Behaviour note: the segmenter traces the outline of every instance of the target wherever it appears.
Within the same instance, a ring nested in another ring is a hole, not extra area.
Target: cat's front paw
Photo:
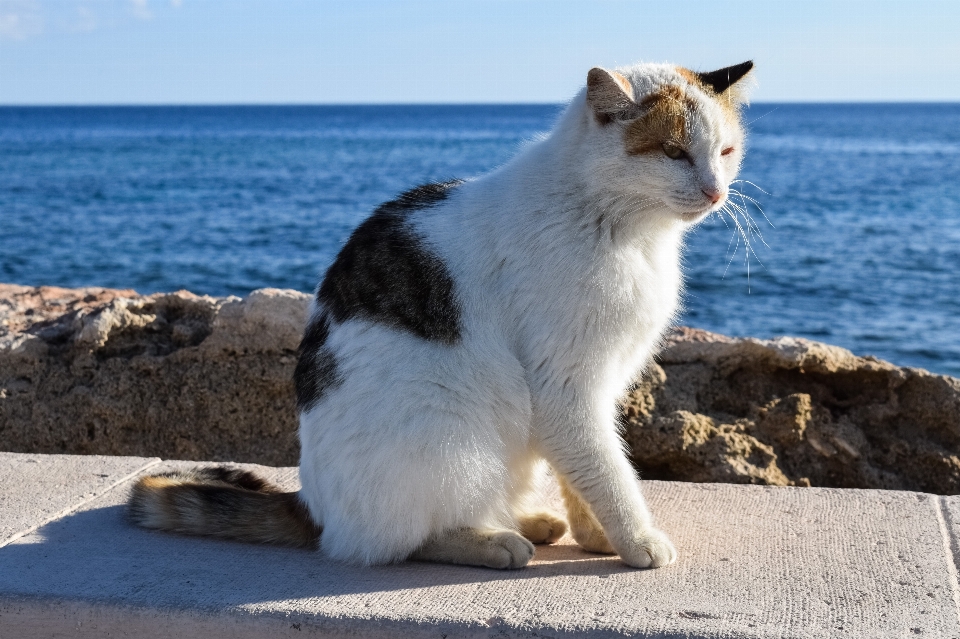
[[[502,569],[516,569],[524,567],[533,558],[535,551],[533,544],[522,536],[512,531],[501,531],[490,534],[487,538],[487,544],[484,549],[482,565],[493,568]]]
[[[623,561],[631,566],[639,568],[657,568],[668,565],[676,561],[677,553],[673,545],[665,533],[651,527],[641,535],[627,543],[625,548],[621,550],[620,554]]]

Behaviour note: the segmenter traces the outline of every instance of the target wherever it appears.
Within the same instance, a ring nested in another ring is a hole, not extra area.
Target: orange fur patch
[[[623,91],[628,97],[632,97],[633,93],[632,85],[630,83],[628,79],[618,72],[614,71],[610,74],[620,87]]]
[[[704,88],[704,86],[700,79],[695,72],[692,71],[683,67],[676,67],[677,72],[686,80],[691,84],[700,88]]]
[[[158,476],[147,476],[139,479],[137,483],[137,486],[144,489],[160,489],[180,483],[168,477]]]
[[[690,142],[686,118],[693,107],[692,101],[686,96],[681,88],[674,86],[668,86],[644,99],[640,104],[645,110],[644,115],[630,123],[625,132],[625,146],[628,154],[635,155],[662,151],[662,145],[667,141],[686,149]]]
[[[679,66],[675,69],[680,75],[692,85],[698,87],[708,96],[716,100],[719,105],[721,106],[725,116],[735,122],[739,121],[740,114],[739,109],[740,96],[735,86],[728,89],[721,94],[717,94],[712,87],[702,82],[700,78],[694,71]]]

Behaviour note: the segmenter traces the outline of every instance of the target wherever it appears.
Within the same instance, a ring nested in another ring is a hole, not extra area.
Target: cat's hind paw
[[[584,551],[595,553],[602,554],[616,554],[616,551],[611,544],[603,531],[598,525],[594,527],[585,527],[579,530],[575,529],[573,532],[574,538]]]
[[[548,512],[539,512],[523,515],[518,520],[520,533],[533,544],[552,544],[559,540],[567,531],[567,525],[566,521]]]
[[[622,560],[629,565],[638,568],[659,568],[674,563],[677,558],[677,552],[670,540],[662,531],[651,528],[627,544],[627,548],[620,552]]]

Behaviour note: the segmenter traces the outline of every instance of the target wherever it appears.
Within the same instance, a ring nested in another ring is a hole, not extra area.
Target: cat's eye
[[[721,156],[726,156],[731,154],[735,150],[734,147],[727,147],[721,151]]]
[[[668,143],[663,143],[662,148],[665,154],[670,158],[676,160],[685,159],[690,160],[690,158],[686,151],[676,145]]]

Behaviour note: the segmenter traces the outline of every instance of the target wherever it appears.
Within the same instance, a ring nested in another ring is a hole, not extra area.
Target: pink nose
[[[718,190],[711,188],[702,188],[701,190],[708,199],[715,205],[722,197],[722,192]]]

